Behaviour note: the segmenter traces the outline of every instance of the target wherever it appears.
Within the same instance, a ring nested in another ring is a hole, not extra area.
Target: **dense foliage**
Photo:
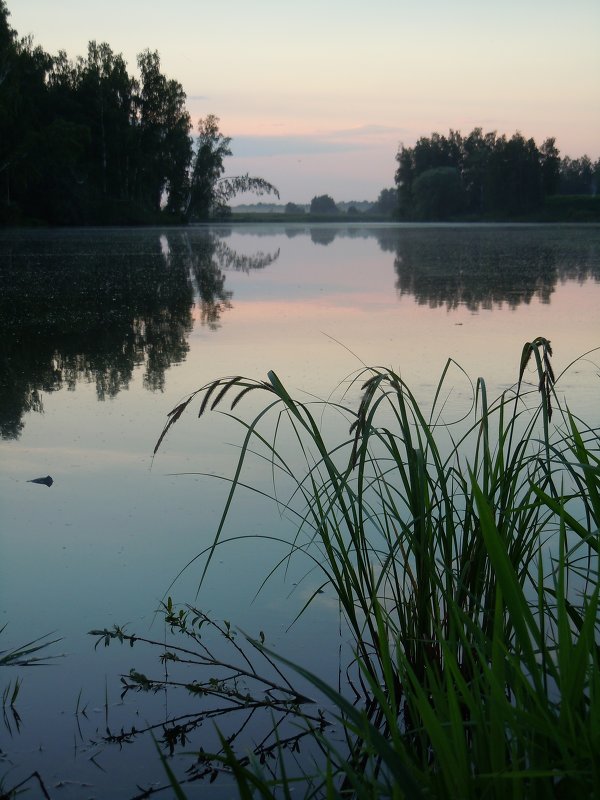
[[[450,219],[466,215],[477,218],[486,216],[501,217],[522,217],[539,211],[548,197],[555,195],[596,195],[600,176],[600,158],[594,165],[587,155],[579,159],[561,158],[554,138],[546,139],[539,148],[533,138],[525,139],[518,131],[510,139],[495,132],[483,133],[481,128],[475,128],[467,137],[451,129],[447,137],[436,133],[419,139],[413,147],[401,146],[397,154],[396,184],[401,217],[412,219]]]
[[[115,54],[107,43],[89,42],[87,55],[70,62],[64,50],[52,57],[28,38],[20,39],[9,24],[6,3],[0,0],[0,223],[16,223],[29,219],[54,224],[131,223],[152,221],[166,214],[175,219],[204,218],[223,209],[227,200],[240,190],[275,191],[269,183],[249,176],[222,180],[223,158],[230,154],[229,139],[220,135],[217,118],[211,115],[199,122],[199,140],[195,154],[191,119],[186,107],[186,95],[180,83],[162,74],[159,53],[146,50],[137,57],[138,77],[132,77],[121,54]]]
[[[310,204],[310,213],[314,215],[335,215],[339,213],[339,210],[334,200],[330,195],[325,194],[323,195],[313,197]]]

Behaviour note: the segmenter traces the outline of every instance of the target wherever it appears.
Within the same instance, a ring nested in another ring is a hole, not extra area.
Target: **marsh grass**
[[[443,424],[443,401],[450,360],[441,376],[430,412],[426,415],[402,377],[388,369],[368,369],[361,375],[362,397],[357,411],[342,402],[325,404],[352,422],[346,440],[329,445],[319,423],[324,404],[296,401],[272,371],[263,383],[238,376],[209,383],[173,409],[155,448],[196,397],[200,400],[199,416],[231,399],[230,414],[249,392],[266,392],[266,405],[251,422],[242,421],[244,438],[223,515],[211,547],[204,554],[203,579],[217,547],[225,540],[225,522],[237,491],[247,484],[245,469],[252,459],[268,460],[273,475],[271,498],[297,524],[287,558],[303,553],[310,558],[338,599],[357,659],[350,673],[351,701],[299,667],[287,663],[328,697],[343,722],[346,742],[334,744],[324,731],[315,732],[328,756],[319,779],[303,784],[309,796],[500,798],[592,797],[600,783],[600,710],[598,553],[599,549],[600,473],[598,431],[572,415],[557,395],[550,342],[540,336],[523,347],[516,385],[490,403],[483,378],[475,383],[471,418],[453,426]],[[227,750],[219,756],[232,769],[242,796],[289,796],[289,779],[263,775],[259,765],[242,764]],[[291,459],[282,443],[284,425],[295,442]],[[524,375],[533,362],[537,385],[524,384]],[[305,465],[299,476],[295,459],[300,453]]]

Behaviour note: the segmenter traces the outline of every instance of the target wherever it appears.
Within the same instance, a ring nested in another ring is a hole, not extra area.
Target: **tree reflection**
[[[242,256],[226,244],[221,235],[207,230],[193,235],[175,230],[161,235],[155,231],[40,235],[29,233],[0,240],[0,435],[4,438],[17,438],[24,427],[23,415],[30,411],[43,412],[43,393],[65,389],[74,390],[78,382],[94,383],[98,401],[113,397],[129,386],[136,368],[143,368],[143,386],[150,391],[162,391],[168,368],[186,359],[196,297],[200,308],[200,322],[215,330],[224,311],[231,306],[232,293],[225,288],[226,270],[255,270],[275,261],[280,252]]]
[[[206,325],[212,330],[218,329],[222,313],[231,307],[232,292],[225,289],[226,271],[239,271],[248,272],[265,267],[277,260],[281,251],[277,249],[272,255],[261,251],[253,255],[240,254],[228,245],[223,238],[223,233],[217,234],[207,230],[200,239],[192,239],[185,230],[180,233],[173,251],[173,257],[183,261],[191,279],[198,301],[201,324]]]
[[[333,242],[338,234],[338,232],[335,228],[329,227],[310,227],[310,236],[313,243],[318,245],[327,246]]]
[[[376,226],[332,226],[313,228],[304,225],[284,230],[287,236],[305,234],[316,244],[327,246],[340,238],[375,238],[382,251],[395,254],[394,267],[397,277],[396,287],[400,295],[412,295],[418,304],[434,308],[444,306],[450,309],[463,305],[474,311],[507,304],[512,309],[537,297],[542,303],[549,303],[558,282],[568,280],[600,279],[600,237],[596,226],[583,226],[573,229],[573,236],[566,236],[562,226],[483,226],[387,225]]]
[[[584,232],[573,240],[565,240],[564,231],[560,237],[547,230],[487,228],[476,229],[456,228],[440,228],[427,231],[416,229],[403,231],[396,240],[394,266],[397,276],[396,288],[401,295],[412,295],[418,304],[451,309],[464,306],[474,312],[504,305],[514,308],[535,298],[544,303],[549,303],[558,282],[570,279],[582,280],[592,277],[599,278],[600,243],[596,232],[589,236]],[[389,249],[389,240],[386,240],[384,249]]]
[[[186,229],[41,232],[4,233],[0,239],[0,435],[5,438],[19,437],[27,411],[43,412],[43,394],[65,388],[73,391],[79,381],[94,384],[99,401],[110,398],[129,386],[136,369],[142,370],[144,388],[153,391],[164,390],[166,370],[185,359],[194,318],[211,330],[218,330],[224,313],[232,307],[232,293],[225,280],[228,270],[251,272],[277,261],[280,251],[240,254],[229,242],[231,227]],[[390,254],[399,295],[413,295],[417,303],[434,308],[466,306],[474,312],[505,304],[512,308],[536,298],[549,303],[558,281],[600,278],[600,236],[595,226],[564,229],[560,226],[419,226],[391,225],[287,226],[277,229],[290,239],[293,235],[308,237],[316,244],[329,247],[339,238],[374,238],[382,252]],[[272,236],[274,230],[260,227],[251,237]]]

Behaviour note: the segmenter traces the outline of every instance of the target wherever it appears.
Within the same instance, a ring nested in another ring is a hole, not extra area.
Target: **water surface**
[[[177,229],[0,231],[0,626],[6,624],[0,650],[55,630],[64,640],[52,650],[68,654],[51,667],[21,671],[25,679],[19,700],[20,729],[0,727],[0,770],[9,786],[36,768],[52,786],[62,782],[59,797],[132,797],[137,783],[164,780],[151,744],[122,752],[101,742],[107,724],[106,697],[111,727],[173,713],[164,698],[129,697],[119,706],[119,674],[133,666],[156,671],[155,656],[113,646],[94,651],[88,629],[127,623],[129,631],[159,639],[164,633],[153,614],[178,571],[212,541],[226,497],[227,484],[189,473],[232,474],[242,432],[219,414],[197,420],[194,408],[176,423],[153,462],[152,450],[169,411],[192,390],[223,374],[264,378],[271,369],[301,398],[334,396],[358,404],[359,388],[348,380],[366,364],[398,369],[425,406],[431,403],[439,377],[450,356],[473,378],[485,376],[492,396],[515,383],[522,343],[542,334],[553,342],[557,375],[583,352],[600,344],[600,227],[547,226],[247,225]],[[246,492],[234,508],[225,535],[238,538],[220,550],[196,599],[201,562],[194,563],[169,591],[177,602],[189,601],[252,634],[264,629],[271,645],[335,682],[338,626],[335,600],[323,592],[307,615],[287,633],[288,626],[321,581],[303,562],[275,575],[255,599],[256,589],[286,549],[276,543],[239,537],[288,535],[292,527],[273,507]],[[592,423],[598,418],[598,359],[591,356],[572,367],[558,384],[573,410]],[[451,372],[444,416],[456,419],[468,409],[472,396],[469,382],[457,368]],[[343,434],[346,422],[325,416],[331,435]],[[251,395],[242,411],[251,419],[261,400]],[[251,479],[268,481],[268,466],[255,465]],[[27,481],[48,475],[54,479],[51,488]],[[74,717],[78,696],[88,715]],[[2,670],[0,690],[15,673]]]

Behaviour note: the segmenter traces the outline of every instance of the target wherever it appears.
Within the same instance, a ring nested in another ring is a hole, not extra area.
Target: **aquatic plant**
[[[223,758],[235,752],[236,763],[245,768],[254,759],[268,771],[272,760],[282,752],[294,755],[305,749],[305,742],[314,743],[329,724],[312,699],[296,688],[263,647],[265,636],[261,631],[256,644],[236,632],[228,621],[218,622],[193,606],[177,607],[169,597],[160,609],[166,630],[162,640],[129,633],[120,626],[89,631],[96,639],[96,647],[117,642],[135,647],[148,647],[158,650],[162,668],[156,675],[148,675],[135,669],[121,676],[121,700],[131,693],[160,694],[169,697],[169,707],[181,708],[156,722],[140,726],[138,718],[133,725],[115,730],[109,717],[107,701],[105,732],[96,744],[124,746],[148,734],[153,737],[161,753],[171,757],[183,747],[191,747],[197,738],[202,743],[188,760],[184,776],[180,776],[178,786],[205,780],[211,783],[227,768]],[[138,784],[140,791],[133,800],[150,797],[170,787],[153,784],[145,788]],[[255,740],[249,750],[240,743],[249,727]],[[215,722],[221,732],[212,736],[207,731],[206,722]],[[185,698],[176,706],[176,694]],[[209,741],[215,749],[211,753]]]
[[[563,797],[575,792],[589,798],[600,783],[600,671],[598,570],[600,498],[599,431],[575,417],[557,395],[550,342],[540,336],[523,347],[517,384],[490,403],[484,379],[475,383],[471,417],[451,426],[443,421],[444,386],[452,361],[447,363],[427,416],[399,374],[387,369],[367,369],[361,376],[362,398],[357,411],[345,403],[297,402],[272,371],[264,382],[236,376],[208,383],[173,409],[155,448],[196,397],[200,398],[200,416],[231,398],[231,410],[250,392],[267,392],[267,403],[250,423],[241,420],[245,434],[220,525],[205,558],[201,581],[218,546],[225,541],[224,526],[237,490],[246,484],[244,468],[252,458],[269,460],[273,475],[272,501],[298,524],[289,544],[289,559],[301,553],[311,559],[335,593],[353,641],[355,661],[349,670],[349,694],[328,687],[320,678],[266,650],[260,641],[251,644],[309,681],[328,698],[343,725],[346,741],[334,743],[325,730],[312,731],[327,756],[317,777],[312,770],[303,785],[307,796],[408,797]],[[232,770],[242,796],[289,796],[290,782],[282,752],[280,773],[266,772],[259,762],[241,761],[225,743],[215,758]],[[325,405],[352,422],[344,441],[328,444],[319,421]],[[287,424],[293,436],[294,452],[286,455],[282,427]],[[524,375],[533,360],[537,386],[525,384]],[[299,478],[295,458],[299,452],[306,466]]]

